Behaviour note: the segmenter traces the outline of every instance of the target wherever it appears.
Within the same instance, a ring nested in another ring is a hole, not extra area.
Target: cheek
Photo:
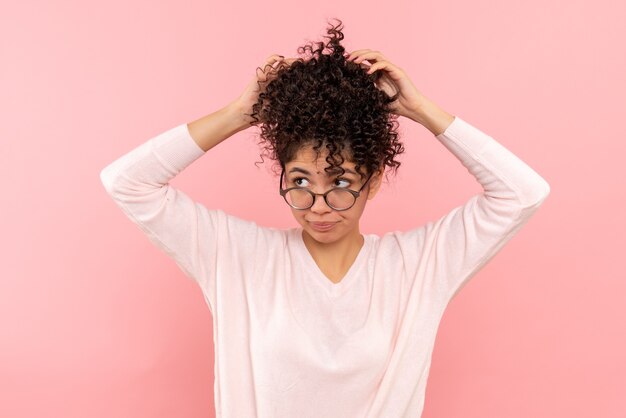
[[[292,208],[291,209],[292,214],[295,219],[303,219],[305,211],[299,211]]]
[[[344,211],[338,212],[340,217],[342,217],[345,221],[349,222],[353,222],[359,218],[362,211],[362,208],[356,204],[352,207],[352,208],[346,211]]]
[[[365,202],[363,201],[357,201],[353,207],[347,212],[349,212],[349,216],[351,219],[358,218],[361,216],[365,208]]]

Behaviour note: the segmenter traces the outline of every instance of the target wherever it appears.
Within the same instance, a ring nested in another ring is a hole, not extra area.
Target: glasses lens
[[[286,193],[285,197],[289,205],[295,208],[301,208],[303,209],[312,206],[313,200],[313,196],[306,190],[293,189]]]
[[[327,196],[328,203],[331,207],[338,210],[347,209],[353,205],[355,201],[355,198],[353,194],[346,190],[334,189]]]
[[[334,210],[345,210],[351,207],[355,202],[355,196],[347,190],[335,189],[328,193],[327,197],[328,203]],[[313,195],[306,190],[302,189],[293,189],[286,193],[285,197],[288,204],[297,209],[305,209],[310,208],[313,204]]]

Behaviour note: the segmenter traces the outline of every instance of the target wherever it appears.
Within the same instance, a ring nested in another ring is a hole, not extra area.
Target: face
[[[304,232],[320,243],[330,243],[345,239],[354,239],[360,234],[359,227],[359,220],[365,208],[367,201],[373,198],[380,187],[381,173],[376,172],[362,190],[354,205],[349,210],[337,211],[328,206],[322,196],[317,196],[312,207],[305,210],[291,209],[293,216],[302,227]],[[317,159],[314,150],[309,146],[301,149],[293,160],[286,163],[282,188],[299,187],[307,188],[316,193],[323,193],[334,187],[347,188],[357,192],[367,180],[367,176],[362,179],[356,172],[354,163],[346,160],[341,166],[347,171],[342,175],[327,173],[324,168],[330,166],[325,160],[328,151],[323,151]],[[332,227],[323,230],[314,227],[313,223],[332,223]]]

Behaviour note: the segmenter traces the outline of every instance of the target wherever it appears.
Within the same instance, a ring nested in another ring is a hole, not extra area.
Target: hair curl
[[[301,148],[311,145],[318,158],[323,146],[328,150],[326,171],[330,173],[339,170],[341,175],[346,171],[340,166],[346,159],[354,163],[356,171],[363,177],[386,166],[395,171],[401,164],[395,157],[405,151],[399,139],[397,115],[392,112],[389,104],[397,99],[399,93],[390,97],[374,84],[383,75],[380,70],[370,74],[359,64],[346,59],[348,55],[340,42],[344,38],[342,22],[338,18],[339,24],[328,29],[328,43],[320,42],[310,42],[298,48],[299,53],[312,52],[308,59],[299,58],[290,64],[282,62],[272,71],[275,76],[264,81],[258,81],[260,89],[258,100],[252,107],[251,117],[260,125],[261,131],[259,144],[265,144],[260,156],[263,163],[263,154],[279,162],[282,169],[287,162],[294,159]]]

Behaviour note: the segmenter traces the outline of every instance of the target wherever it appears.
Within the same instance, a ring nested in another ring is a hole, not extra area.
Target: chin
[[[316,242],[322,244],[330,244],[338,241],[338,239],[336,235],[328,233],[320,233],[317,231],[308,231],[312,239]]]
[[[304,228],[310,236],[314,237],[317,241],[321,242],[325,242],[336,241],[341,234],[341,226],[338,222],[334,227],[327,231],[321,231],[314,228],[308,224]]]

